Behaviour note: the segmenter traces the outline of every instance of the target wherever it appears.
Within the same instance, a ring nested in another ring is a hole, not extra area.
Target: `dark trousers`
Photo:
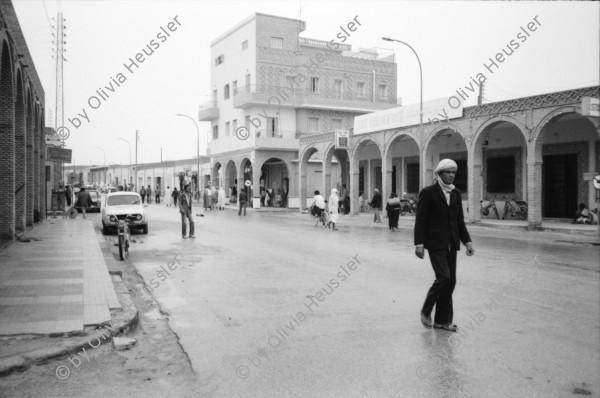
[[[433,310],[434,304],[436,308],[435,313],[434,322],[440,324],[447,324],[452,322],[453,318],[453,311],[452,294],[454,290],[456,282],[456,266],[457,250],[451,246],[448,250],[444,250],[428,251],[430,259],[436,278],[428,293],[422,308],[422,313],[429,316]]]
[[[243,216],[244,216],[248,215],[246,214],[247,202],[239,202],[239,207],[238,216],[241,216],[243,210]]]
[[[191,212],[188,210],[184,212],[181,212],[182,222],[182,236],[186,236],[186,218],[187,218],[189,225],[189,235],[193,237],[195,230],[194,226],[195,227]]]

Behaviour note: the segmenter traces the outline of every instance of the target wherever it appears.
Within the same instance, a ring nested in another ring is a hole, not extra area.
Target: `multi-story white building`
[[[283,206],[300,207],[298,155],[300,137],[342,130],[351,131],[355,116],[396,106],[396,66],[393,53],[382,55],[381,51],[370,50],[352,51],[352,46],[329,40],[317,40],[299,37],[305,29],[305,21],[255,13],[215,39],[211,44],[211,101],[200,106],[199,120],[211,122],[211,141],[209,148],[213,184],[239,187],[250,180],[256,208],[261,187],[272,188],[277,196],[282,196]],[[318,188],[326,177],[330,183],[346,183],[348,179],[347,152],[333,150],[334,166],[329,176],[322,175],[322,161],[310,161],[306,184]],[[353,32],[361,26],[358,15],[346,28]]]

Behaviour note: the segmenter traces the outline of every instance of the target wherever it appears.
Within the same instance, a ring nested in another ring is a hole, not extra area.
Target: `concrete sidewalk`
[[[111,321],[110,309],[121,309],[92,222],[79,217],[75,219],[51,219],[35,227],[28,235],[30,242],[15,242],[0,253],[1,264],[0,269],[0,336],[27,334],[53,335],[57,334],[82,332],[85,326],[100,325]]]

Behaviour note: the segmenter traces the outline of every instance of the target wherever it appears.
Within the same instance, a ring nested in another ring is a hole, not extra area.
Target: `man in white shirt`
[[[313,214],[319,216],[320,216],[322,212],[325,208],[325,200],[318,190],[314,190],[314,195],[313,202],[311,206],[313,210]]]

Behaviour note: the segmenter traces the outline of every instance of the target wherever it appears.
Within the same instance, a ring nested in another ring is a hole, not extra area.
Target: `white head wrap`
[[[332,195],[333,193],[337,194],[338,192],[339,191],[335,188],[332,188],[331,191]]]
[[[450,159],[442,159],[439,163],[434,171],[435,174],[437,175],[441,172],[448,169],[453,168],[457,169],[457,165],[456,162]]]

